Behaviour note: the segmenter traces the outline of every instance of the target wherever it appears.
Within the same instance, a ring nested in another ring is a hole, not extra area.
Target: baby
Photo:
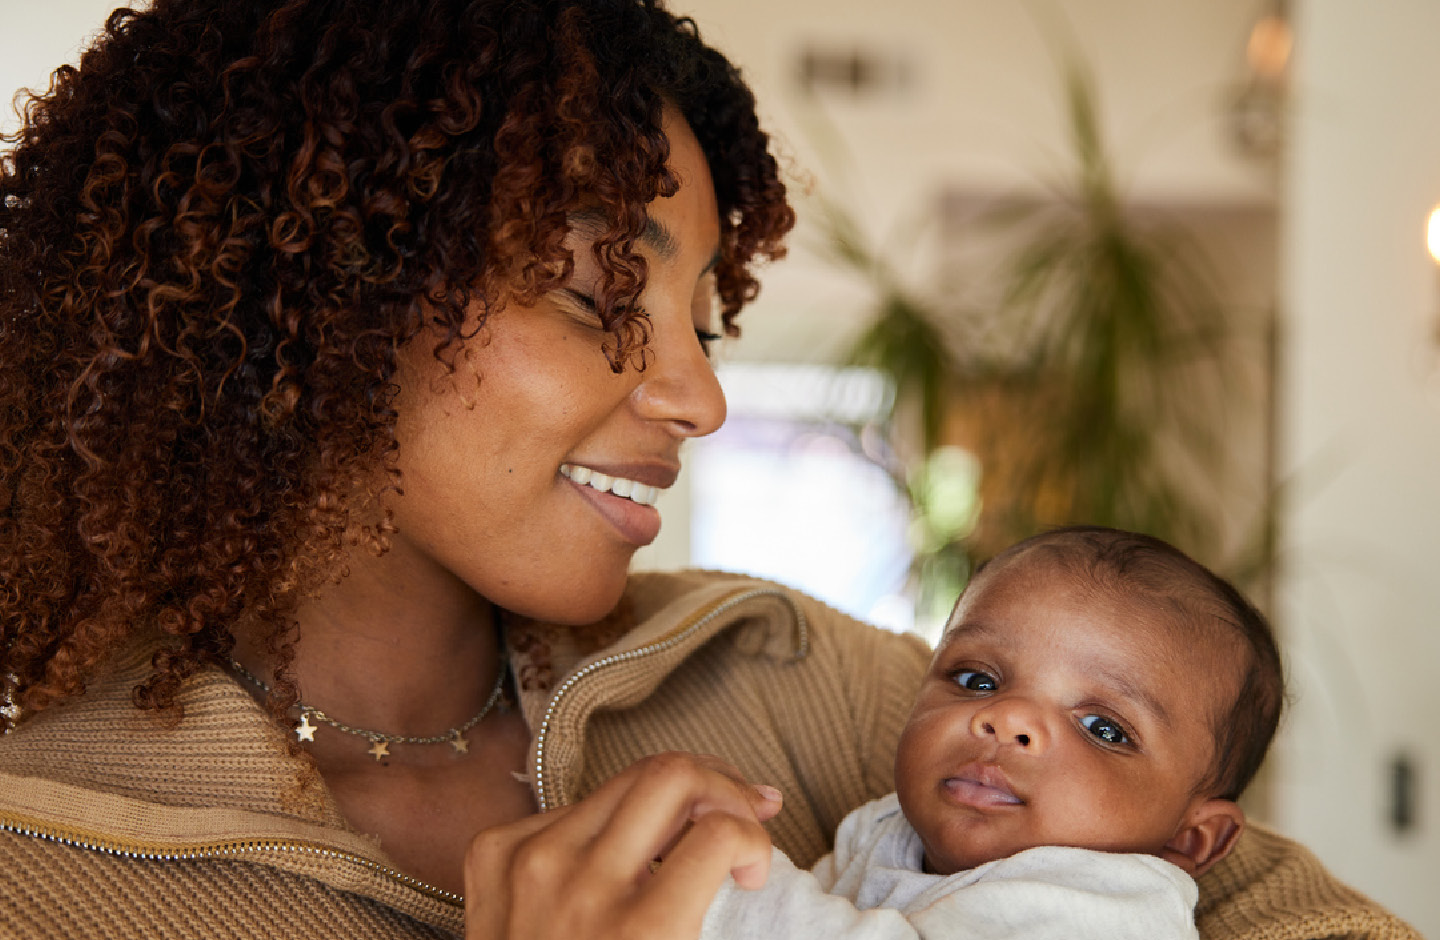
[[[977,573],[955,607],[902,734],[895,767],[897,792],[854,811],[839,825],[835,849],[810,872],[798,871],[777,850],[765,888],[751,892],[726,884],[707,913],[703,937],[944,938],[1194,938],[1195,878],[1230,852],[1246,822],[1236,800],[1257,770],[1274,733],[1284,697],[1280,656],[1267,622],[1234,588],[1171,546],[1145,536],[1095,526],[1050,531],[1008,548]]]

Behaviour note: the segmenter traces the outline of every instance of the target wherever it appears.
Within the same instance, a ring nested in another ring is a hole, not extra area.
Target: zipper
[[[306,855],[354,864],[399,884],[456,907],[464,906],[464,897],[432,885],[370,859],[315,842],[264,838],[207,841],[181,847],[125,841],[45,823],[29,818],[0,812],[0,832],[7,832],[123,858],[160,861],[203,860],[282,854]],[[785,602],[795,614],[799,633],[796,658],[804,658],[808,652],[808,623],[803,611],[786,592],[776,589],[753,589],[726,598],[652,644],[599,659],[568,677],[552,694],[537,736],[535,767],[537,802],[542,813],[550,808],[544,768],[545,742],[561,700],[582,680],[607,667],[671,649],[737,605],[760,596],[776,596]]]
[[[534,763],[534,782],[539,810],[543,813],[551,809],[545,765],[546,740],[561,701],[581,682],[599,671],[618,664],[630,662],[671,649],[685,641],[711,622],[740,604],[761,596],[775,596],[785,602],[795,614],[799,636],[795,659],[802,659],[808,654],[808,623],[804,613],[787,592],[773,588],[745,590],[724,599],[708,610],[698,613],[665,636],[647,645],[604,657],[589,664],[567,677],[551,696],[536,736],[536,753]]]
[[[367,858],[314,842],[264,838],[207,841],[182,847],[129,842],[50,825],[0,812],[0,830],[47,841],[129,859],[167,861],[223,859],[279,853],[313,856],[352,863],[430,897],[461,908],[464,904],[464,897],[419,880]]]

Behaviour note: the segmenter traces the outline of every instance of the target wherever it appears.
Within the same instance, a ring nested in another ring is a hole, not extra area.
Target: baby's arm
[[[700,940],[757,940],[773,938],[814,938],[826,940],[911,940],[924,936],[898,910],[882,908],[861,911],[847,898],[827,893],[813,874],[796,868],[779,849],[773,850],[769,875],[764,887],[756,890],[744,890],[729,881],[722,887],[706,913]],[[817,868],[831,863],[833,856],[826,856]]]
[[[821,940],[1091,940],[1199,940],[1193,923],[1194,883],[1181,870],[1150,856],[1109,854],[1076,849],[1041,848],[948,877],[930,876],[934,880],[899,906],[859,910],[849,898],[827,893],[821,885],[838,879],[833,855],[816,866],[822,878],[798,869],[778,850],[773,852],[769,878],[762,889],[746,892],[728,881],[707,911],[700,940],[757,940],[776,937]]]
[[[1067,847],[1040,847],[945,878],[912,899],[904,909],[921,937],[950,940],[1161,940],[1200,940],[1192,916],[1198,893],[1193,879],[1179,868],[1149,855],[1108,853]]]

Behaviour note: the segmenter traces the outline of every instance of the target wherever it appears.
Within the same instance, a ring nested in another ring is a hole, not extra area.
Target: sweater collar
[[[521,706],[534,737],[528,763],[531,784],[542,812],[569,803],[576,795],[575,782],[583,775],[585,729],[591,716],[600,710],[621,710],[641,704],[693,653],[722,634],[740,655],[787,661],[803,658],[808,653],[808,623],[792,592],[770,582],[714,572],[685,572],[632,576],[626,598],[633,620],[630,628],[616,642],[566,664],[562,679],[541,694],[521,692]]]
[[[404,875],[372,839],[350,830],[314,765],[287,749],[285,734],[235,680],[219,669],[205,667],[184,681],[176,698],[180,715],[143,711],[132,705],[131,690],[150,675],[153,649],[136,647],[117,657],[79,700],[38,713],[0,740],[0,829],[111,854],[156,858],[238,858],[314,877],[336,888],[366,896],[443,930],[458,932],[463,926],[462,900]]]

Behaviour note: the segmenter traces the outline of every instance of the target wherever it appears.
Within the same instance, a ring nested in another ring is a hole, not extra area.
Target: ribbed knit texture
[[[218,806],[289,817],[339,828],[345,827],[338,808],[308,763],[276,757],[284,751],[284,733],[243,690],[237,698],[235,681],[218,670],[203,670],[185,683],[182,718],[177,727],[165,716],[133,707],[129,690],[150,673],[150,651],[138,647],[120,655],[105,674],[90,681],[91,692],[78,706],[44,711],[23,724],[23,733],[0,738],[0,771],[19,776],[33,776],[173,806],[209,807]]]
[[[1241,937],[1247,940],[1316,940],[1320,938],[1370,938],[1374,940],[1423,940],[1418,932],[1371,900],[1331,877],[1308,849],[1270,830],[1251,824],[1230,856],[1200,879],[1201,898],[1195,914],[1203,939]]]
[[[119,858],[80,848],[58,846],[30,838],[0,832],[0,937],[129,940],[195,940],[199,938],[246,940],[369,940],[450,938],[455,935],[406,916],[386,904],[267,866],[223,861],[142,861]]]
[[[463,928],[459,906],[428,895],[382,870],[391,863],[372,842],[344,825],[333,799],[306,762],[288,755],[282,735],[240,686],[218,670],[203,671],[182,688],[185,719],[170,726],[132,708],[129,690],[148,673],[148,657],[138,653],[123,658],[76,703],[43,713],[0,740],[0,938],[424,938],[455,935]],[[622,642],[579,664],[557,664],[558,673],[620,655],[556,698],[522,694],[521,710],[536,732],[548,713],[545,767],[560,802],[578,799],[641,756],[670,748],[719,754],[755,780],[780,787],[787,801],[770,829],[777,845],[804,867],[829,848],[835,826],[848,810],[891,789],[893,752],[928,655],[918,640],[868,628],[808,598],[748,578],[693,573],[634,577],[628,597],[639,623]],[[1343,937],[1414,940],[1419,935],[1328,875],[1306,850],[1270,832],[1247,831],[1235,853],[1201,881],[1200,928],[1205,940],[1320,940]],[[317,851],[263,849],[203,860],[138,859],[10,831],[5,826],[63,830],[97,844],[145,845],[152,852],[219,840],[281,841]],[[725,614],[705,621],[706,612],[727,605]]]

